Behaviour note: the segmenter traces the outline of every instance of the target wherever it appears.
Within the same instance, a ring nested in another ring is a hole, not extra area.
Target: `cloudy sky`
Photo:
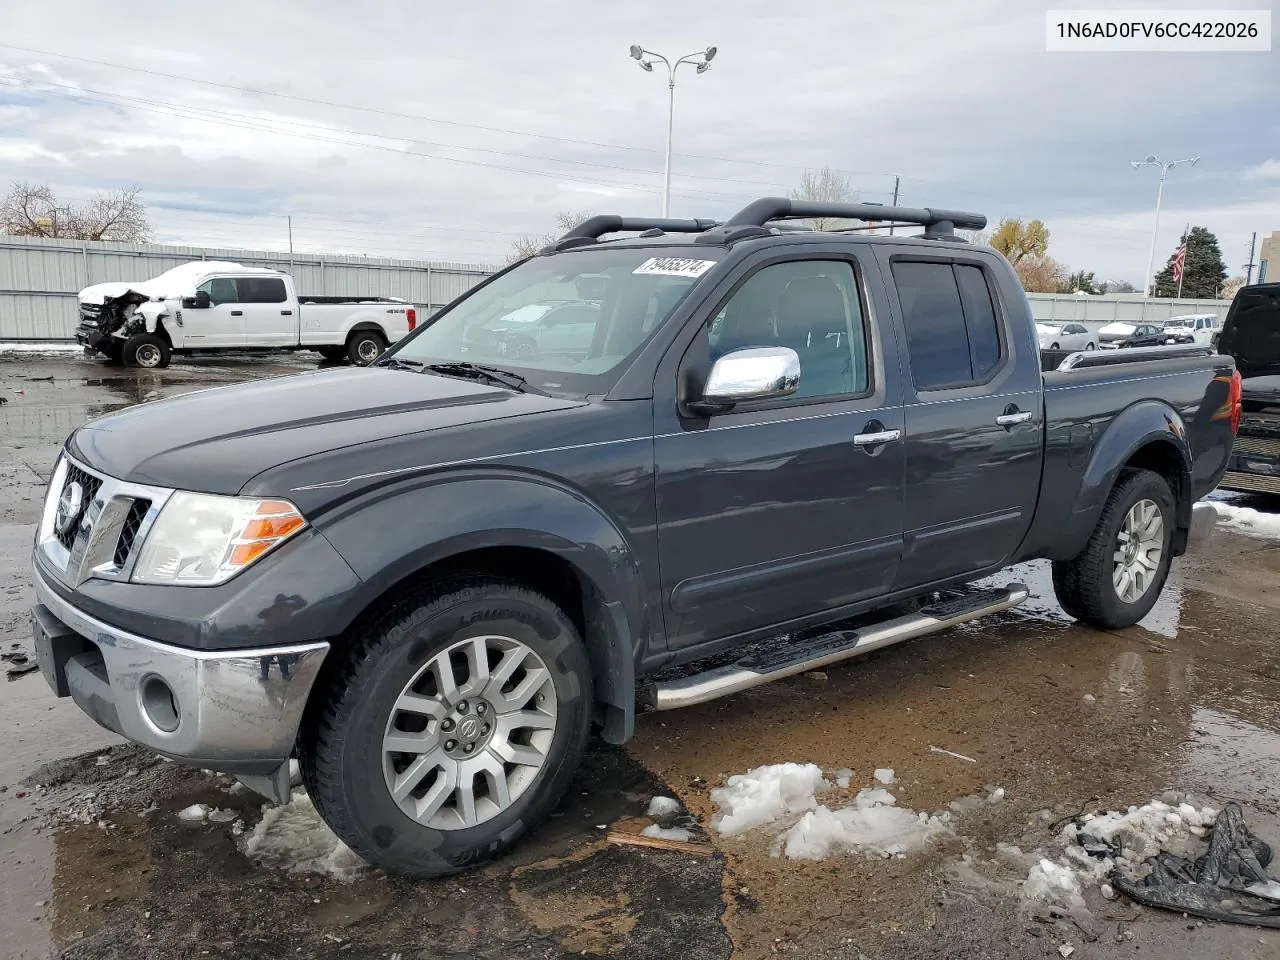
[[[425,3],[400,0],[281,0],[192,5],[149,0],[7,0],[0,35],[0,179],[46,180],[69,197],[133,182],[143,186],[159,241],[269,249],[287,248],[286,217],[292,214],[296,249],[480,262],[500,260],[518,235],[545,232],[560,209],[656,215],[660,209],[666,102],[664,77],[642,72],[626,53],[632,43],[677,56],[714,44],[720,52],[702,76],[681,67],[676,92],[673,216],[725,217],[751,198],[787,192],[807,170],[830,166],[845,171],[864,200],[888,201],[897,174],[903,203],[974,209],[990,217],[1041,217],[1051,227],[1051,255],[1100,277],[1140,283],[1147,257],[1158,173],[1129,167],[1132,159],[1201,156],[1198,166],[1174,170],[1166,187],[1158,259],[1164,260],[1188,219],[1218,233],[1232,273],[1245,261],[1249,233],[1280,230],[1280,43],[1272,53],[1045,53],[1044,4],[1035,0],[808,0],[791,4],[755,0]],[[1162,8],[1275,7],[1275,0],[1164,1]]]

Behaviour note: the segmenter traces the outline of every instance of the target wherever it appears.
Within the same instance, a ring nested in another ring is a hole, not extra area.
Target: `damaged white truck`
[[[99,283],[79,291],[79,320],[74,337],[87,351],[133,367],[160,368],[168,366],[172,355],[197,351],[314,350],[326,358],[366,365],[416,327],[417,307],[401,299],[382,297],[297,296],[292,277],[279,271],[224,261],[200,261],[179,265],[148,281]]]

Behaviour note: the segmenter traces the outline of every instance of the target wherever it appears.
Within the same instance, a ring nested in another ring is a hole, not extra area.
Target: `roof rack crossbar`
[[[949,234],[955,229],[983,230],[988,223],[985,215],[961,211],[926,208],[910,208],[870,203],[846,204],[793,200],[788,198],[769,197],[753,201],[725,222],[725,227],[746,226],[762,226],[770,221],[800,218],[838,218],[923,225],[928,231],[940,234]]]
[[[707,219],[632,218],[615,215],[598,215],[589,218],[565,233],[559,240],[595,240],[607,234],[617,232],[642,232],[648,230],[660,230],[666,233],[699,233],[718,225],[718,221]]]

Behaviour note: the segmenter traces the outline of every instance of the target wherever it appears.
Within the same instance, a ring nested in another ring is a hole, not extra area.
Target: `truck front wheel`
[[[512,581],[477,577],[452,582],[391,607],[358,634],[327,670],[326,682],[314,691],[299,741],[304,782],[317,811],[344,842],[372,864],[410,877],[442,876],[477,865],[503,854],[550,812],[563,795],[584,752],[590,726],[591,672],[580,636],[564,612],[544,596]]]
[[[145,333],[135,335],[126,340],[121,350],[121,357],[126,366],[152,369],[168,367],[171,357],[171,351],[168,343],[162,338],[154,334]]]
[[[1065,612],[1079,621],[1104,629],[1117,629],[1132,625],[1144,618],[1157,601],[1168,576],[1172,557],[1171,540],[1176,518],[1174,496],[1165,478],[1149,470],[1136,469],[1124,471],[1108,498],[1085,550],[1069,561],[1054,561],[1052,570],[1055,593]]]
[[[351,363],[362,366],[371,364],[386,348],[387,342],[377,330],[359,330],[351,334],[347,342],[347,356]]]

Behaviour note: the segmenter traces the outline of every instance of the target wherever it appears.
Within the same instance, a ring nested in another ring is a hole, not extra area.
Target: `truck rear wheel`
[[[360,330],[354,332],[349,336],[346,349],[347,356],[351,363],[363,366],[372,363],[386,349],[387,341],[377,330]]]
[[[1117,629],[1132,625],[1144,618],[1157,601],[1168,576],[1172,557],[1171,542],[1176,516],[1174,497],[1167,480],[1150,470],[1125,470],[1109,496],[1085,550],[1069,561],[1054,561],[1052,570],[1055,593],[1064,611],[1076,619],[1102,629]]]
[[[133,336],[126,340],[121,350],[122,360],[126,366],[152,369],[168,367],[171,355],[169,344],[162,338],[154,334],[142,333]]]
[[[303,781],[318,812],[343,841],[372,864],[407,876],[445,876],[504,854],[553,809],[566,790],[585,749],[590,725],[591,671],[580,636],[564,612],[542,595],[512,581],[479,577],[454,581],[394,606],[360,633],[327,671],[327,684],[315,690],[300,736]]]

